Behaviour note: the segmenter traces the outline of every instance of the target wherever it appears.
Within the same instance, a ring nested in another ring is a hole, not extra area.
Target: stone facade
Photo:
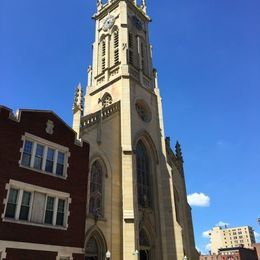
[[[165,141],[163,117],[161,98],[157,80],[157,73],[152,64],[152,56],[148,26],[151,20],[146,11],[146,0],[139,5],[133,0],[110,0],[104,4],[98,0],[97,12],[93,17],[96,22],[95,41],[93,45],[93,63],[88,70],[88,85],[85,96],[84,109],[81,85],[77,87],[73,109],[73,128],[82,139],[90,143],[90,173],[86,225],[86,259],[104,259],[106,253],[111,253],[111,260],[132,260],[136,259],[145,260],[166,260],[182,259],[186,256],[190,259],[197,260],[198,256],[195,248],[191,215],[191,210],[187,202],[183,166],[183,161],[179,144],[176,147],[176,153],[171,150],[169,140]]]

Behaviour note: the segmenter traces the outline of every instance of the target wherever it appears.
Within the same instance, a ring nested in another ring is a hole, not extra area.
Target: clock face
[[[113,16],[109,15],[104,21],[103,23],[103,27],[102,27],[104,31],[107,31],[108,30],[114,25],[115,19]]]
[[[133,24],[137,29],[141,31],[143,28],[143,24],[139,19],[138,17],[134,15],[133,17],[132,15],[132,22]]]

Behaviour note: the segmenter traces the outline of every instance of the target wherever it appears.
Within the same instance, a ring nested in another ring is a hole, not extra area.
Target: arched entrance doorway
[[[140,250],[140,260],[150,260],[150,251],[148,250]]]
[[[87,243],[86,248],[86,253],[85,260],[98,260],[98,247],[96,239],[93,237],[91,237]]]
[[[106,247],[106,243],[104,238],[102,234],[98,230],[94,230],[96,231],[91,232],[89,236],[87,236],[85,251],[85,260],[104,260],[105,258]]]
[[[150,248],[151,248],[149,240],[147,235],[144,229],[141,229],[139,233],[139,241],[140,247],[139,256],[140,256],[139,260],[151,260],[151,252]]]

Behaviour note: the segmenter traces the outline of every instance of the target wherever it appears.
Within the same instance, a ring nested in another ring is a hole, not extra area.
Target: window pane
[[[16,189],[10,189],[8,200],[7,206],[6,209],[5,217],[10,218],[14,218],[15,216],[16,206],[18,194],[18,190]]]
[[[30,207],[30,203],[31,193],[29,192],[24,191],[23,194],[22,202],[20,212],[19,219],[24,220],[28,220],[29,211]]]
[[[57,214],[56,225],[63,226],[64,222],[64,213],[57,212]]]
[[[24,152],[30,154],[31,154],[32,148],[33,143],[30,141],[26,140],[25,143],[24,148]]]
[[[46,209],[49,210],[53,210],[54,206],[54,197],[49,197],[47,198],[47,202]]]
[[[18,192],[18,190],[16,189],[11,188],[9,194],[8,203],[14,203],[15,204],[17,200]]]
[[[53,168],[54,152],[55,152],[54,149],[48,148],[47,157],[45,171],[52,173],[53,172]]]
[[[56,225],[58,225],[63,226],[64,224],[64,218],[65,204],[65,200],[59,199],[58,204],[57,214]]]
[[[28,220],[29,211],[29,207],[25,206],[21,206],[19,218],[21,220]]]
[[[52,224],[53,215],[53,211],[47,211],[46,209],[45,218],[45,223],[48,224]]]
[[[48,224],[52,224],[53,216],[54,201],[54,197],[48,197],[47,200],[47,202],[45,214],[45,218],[44,222]]]
[[[62,164],[64,164],[64,153],[58,152],[58,154],[57,163]]]
[[[64,213],[65,205],[65,200],[63,200],[59,199],[58,204],[58,212],[60,212]]]
[[[57,164],[56,173],[57,175],[62,176],[63,174],[63,167],[64,169],[63,165],[59,164]]]
[[[47,156],[47,160],[49,160],[53,161],[54,155],[54,149],[48,148]]]
[[[33,143],[30,141],[26,140],[24,146],[23,154],[22,159],[22,160],[21,164],[25,166],[30,166],[31,156]]]
[[[34,163],[34,168],[39,169],[43,168],[42,167],[42,162],[43,156],[44,146],[40,145],[41,144],[37,144],[35,156]]]
[[[9,204],[8,202],[6,210],[5,217],[9,218],[13,218],[15,217],[16,205],[17,204]]]
[[[29,192],[24,191],[23,193],[22,204],[22,205],[29,206],[30,205],[30,201],[31,193]]]
[[[56,170],[56,174],[60,176],[64,175],[63,174],[64,166],[64,160],[65,156],[64,153],[58,152],[57,165]]]

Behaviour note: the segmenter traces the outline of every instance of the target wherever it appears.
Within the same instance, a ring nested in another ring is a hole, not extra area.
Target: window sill
[[[67,179],[67,175],[63,176],[57,175],[53,173],[51,173],[41,170],[29,167],[19,164],[21,168],[22,168],[33,171],[34,172],[42,173],[42,174],[54,177],[65,180]]]
[[[41,227],[45,228],[56,229],[65,231],[69,228],[62,226],[55,226],[46,224],[42,224],[25,221],[12,219],[7,218],[3,218],[2,221],[5,222],[9,222],[9,223],[25,225]]]

